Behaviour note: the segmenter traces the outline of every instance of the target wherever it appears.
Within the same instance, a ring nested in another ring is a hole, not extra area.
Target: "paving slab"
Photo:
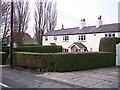
[[[102,68],[87,70],[79,71],[71,72],[67,72],[63,73],[62,71],[62,73],[50,72],[42,74],[39,74],[35,76],[40,76],[56,80],[72,84],[77,85],[78,85],[89,88],[118,88],[119,85],[118,80],[118,74],[119,76],[118,71],[119,67],[108,67],[106,68]]]

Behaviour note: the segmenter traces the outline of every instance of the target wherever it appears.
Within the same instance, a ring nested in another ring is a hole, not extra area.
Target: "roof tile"
[[[120,32],[120,23],[116,23],[112,24],[108,24],[99,26],[101,27],[96,28],[96,26],[87,26],[81,29],[79,29],[79,27],[70,28],[62,29],[61,29],[50,31],[44,34],[44,36],[55,36],[64,35],[68,35],[83,34],[87,34],[96,33],[100,33],[115,32]]]

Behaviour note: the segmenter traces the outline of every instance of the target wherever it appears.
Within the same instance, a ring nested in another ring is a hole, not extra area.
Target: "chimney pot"
[[[64,25],[62,25],[62,29],[64,29]]]
[[[85,19],[83,19],[83,22],[85,22]]]

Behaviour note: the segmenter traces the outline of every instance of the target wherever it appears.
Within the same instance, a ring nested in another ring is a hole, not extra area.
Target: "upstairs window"
[[[110,32],[108,35],[110,38],[112,36]]]
[[[107,33],[106,32],[105,37],[115,37],[115,33]]]
[[[115,37],[115,33],[111,35],[113,36],[114,37]]]
[[[45,41],[48,41],[48,37],[46,35],[45,37]]]
[[[78,38],[79,41],[85,41],[86,39],[86,35],[79,35]]]
[[[107,37],[107,34],[105,34],[105,37]]]
[[[63,36],[63,41],[69,41],[69,36]]]
[[[54,40],[56,41],[57,40],[57,36],[54,36]]]

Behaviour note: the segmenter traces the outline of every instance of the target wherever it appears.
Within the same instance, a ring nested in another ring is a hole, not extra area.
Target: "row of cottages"
[[[103,25],[102,26],[102,22],[101,15],[98,19],[96,26],[86,26],[86,24],[85,19],[81,20],[81,27],[67,28],[65,29],[62,24],[62,29],[51,31],[48,32],[44,34],[43,39],[43,45],[62,45],[64,53],[65,52],[80,52],[91,51],[89,52],[94,51],[99,51],[99,47],[100,39],[104,37],[108,38],[109,37],[119,37],[120,39],[120,23],[107,24]]]

